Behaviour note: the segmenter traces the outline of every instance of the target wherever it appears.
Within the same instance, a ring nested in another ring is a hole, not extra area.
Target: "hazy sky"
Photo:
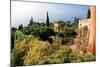
[[[83,19],[86,18],[87,12],[87,10],[91,7],[86,5],[85,6],[79,5],[65,4],[59,4],[47,3],[43,3],[29,2],[12,1],[11,4],[11,26],[16,27],[17,27],[21,24],[26,25],[29,23],[30,19],[31,15],[32,16],[34,21],[41,22],[45,22],[46,20],[46,13],[48,10],[50,22],[53,22],[59,19],[66,21],[68,20],[69,21],[73,22],[74,18],[74,17],[78,17]]]

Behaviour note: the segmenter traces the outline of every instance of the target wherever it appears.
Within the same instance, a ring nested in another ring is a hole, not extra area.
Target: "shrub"
[[[52,46],[47,42],[41,41],[34,39],[34,40],[29,47],[29,51],[27,53],[23,58],[24,58],[23,64],[26,65],[40,64],[43,64],[45,59],[53,52]]]
[[[61,46],[57,51],[53,51],[55,52],[53,53],[45,60],[44,61],[44,62],[49,64],[53,64],[56,63],[54,64],[62,63],[66,63],[70,62],[68,63],[73,62],[80,62],[81,60],[79,56],[77,54],[73,53],[71,49],[69,48],[71,47],[69,47],[65,45],[66,46]]]
[[[48,40],[49,35],[50,36],[54,36],[55,34],[55,32],[53,31],[54,30],[48,27],[44,26],[45,27],[41,27],[39,31],[39,35],[42,40]]]
[[[23,32],[16,30],[14,37],[15,42],[16,40],[20,40],[20,41],[24,39],[25,38],[25,34],[24,36]]]
[[[91,54],[84,54],[83,57],[82,61],[86,61],[84,62],[88,61],[86,62],[91,61],[95,61],[95,55]]]
[[[61,42],[62,44],[61,39],[61,37],[57,35],[57,36],[54,37],[54,41],[52,46],[49,42],[40,40],[40,38],[36,36],[30,35],[25,35],[21,32],[20,31],[16,31],[16,35],[19,37],[15,40],[14,47],[12,54],[11,53],[12,58],[11,58],[14,63],[11,65],[18,65],[16,66],[21,65],[29,65],[42,64],[61,63],[80,62],[81,60],[81,58],[82,58],[84,59],[84,62],[85,60],[86,62],[87,57],[89,56],[85,55],[84,56],[84,57],[83,57],[79,57],[81,56],[78,54],[79,53],[74,51],[67,45],[62,45]],[[85,59],[84,58],[85,57],[86,58],[86,59]],[[93,56],[92,59],[93,61]]]
[[[11,30],[11,49],[15,48],[14,47],[14,36],[17,29],[17,28],[12,27]]]
[[[26,44],[26,40],[25,39],[21,41],[17,40],[14,45],[14,48],[12,52],[12,61],[15,63],[13,64],[18,66],[19,65],[23,65],[23,56],[24,56],[28,49],[28,45]]]
[[[55,49],[59,49],[59,48],[62,44],[61,37],[60,37],[57,35],[54,37],[53,46]]]
[[[14,63],[13,62],[14,67],[16,65],[23,65],[23,59],[24,61],[23,57],[27,52],[29,48],[31,42],[32,43],[31,41],[35,38],[34,37],[30,35],[28,36],[24,35],[22,32],[18,31],[17,30],[15,36],[17,36],[17,38],[14,43],[14,48],[11,55],[12,59],[12,60]]]

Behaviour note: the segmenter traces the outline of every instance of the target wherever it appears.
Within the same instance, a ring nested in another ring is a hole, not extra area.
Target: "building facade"
[[[96,52],[96,48],[95,50],[96,46],[96,6],[92,5],[90,8],[90,18],[89,19],[85,19],[79,20],[79,25],[78,26],[80,27],[78,27],[80,30],[79,35],[81,38],[82,39],[85,41],[82,41],[86,43],[86,52],[89,53],[95,54]],[[87,34],[85,34],[84,29],[86,29],[87,27]]]

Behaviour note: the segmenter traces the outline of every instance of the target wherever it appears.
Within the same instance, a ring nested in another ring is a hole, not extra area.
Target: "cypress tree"
[[[47,16],[46,23],[48,27],[49,25],[49,16],[47,11]]]
[[[90,18],[91,14],[90,9],[88,9],[87,16],[87,18]]]

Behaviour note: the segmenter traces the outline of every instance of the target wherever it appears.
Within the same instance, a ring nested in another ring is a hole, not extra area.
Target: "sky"
[[[73,22],[74,18],[75,17],[82,18],[80,19],[85,19],[87,14],[87,12],[90,7],[89,5],[79,5],[67,4],[63,4],[47,3],[31,2],[26,2],[16,1],[12,1],[11,4],[11,27],[17,27],[21,24],[23,24],[25,26],[28,24],[32,16],[33,18],[33,20],[39,22],[46,22],[46,14],[48,10],[49,18],[50,22],[54,23],[52,22],[59,20],[69,21]]]

